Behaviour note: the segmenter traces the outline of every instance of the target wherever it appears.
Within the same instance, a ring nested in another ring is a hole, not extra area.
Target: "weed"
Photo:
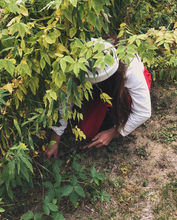
[[[143,159],[147,159],[150,154],[151,153],[146,151],[147,145],[148,144],[145,145],[141,145],[143,146],[136,147],[135,153],[142,159],[145,158]]]

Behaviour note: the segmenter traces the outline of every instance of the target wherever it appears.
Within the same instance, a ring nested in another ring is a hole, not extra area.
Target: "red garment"
[[[83,132],[86,136],[87,139],[91,139],[95,137],[99,130],[102,124],[107,112],[107,107],[110,107],[109,104],[103,102],[103,100],[98,97],[99,98],[89,100],[89,106],[84,113],[83,118],[83,120],[80,120],[78,124],[78,126]],[[145,67],[144,70],[144,75],[150,92],[150,89],[152,80],[151,79],[151,75],[149,72]],[[128,94],[128,99],[130,103],[130,107],[132,101],[130,96]]]

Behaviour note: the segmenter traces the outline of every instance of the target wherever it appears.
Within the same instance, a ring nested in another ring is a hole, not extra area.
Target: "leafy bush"
[[[84,96],[87,100],[92,87],[90,83],[85,81],[85,75],[87,71],[85,64],[88,60],[94,57],[91,68],[95,67],[94,63],[98,64],[99,56],[95,57],[97,53],[104,49],[96,46],[92,49],[93,42],[87,42],[93,35],[101,33],[102,28],[106,29],[108,23],[104,18],[106,7],[110,2],[106,0],[92,1],[79,1],[75,0],[55,1],[24,1],[18,4],[19,1],[12,0],[7,3],[7,1],[1,1],[0,5],[4,10],[0,23],[0,45],[1,49],[0,56],[0,83],[1,91],[0,95],[1,105],[1,126],[0,130],[1,140],[1,152],[3,156],[10,146],[20,141],[29,146],[31,150],[34,150],[33,135],[40,137],[45,137],[45,128],[57,123],[59,116],[58,109],[59,103],[62,106],[65,120],[76,116],[72,111],[66,109],[66,99],[69,104],[73,103],[80,107]],[[83,135],[76,127],[72,130],[77,134]],[[82,82],[78,85],[75,80],[77,78]],[[82,118],[82,114],[77,114],[77,118]],[[107,59],[107,63],[113,62]]]

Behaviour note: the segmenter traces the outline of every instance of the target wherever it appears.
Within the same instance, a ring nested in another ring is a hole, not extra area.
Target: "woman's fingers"
[[[99,148],[104,145],[101,143],[99,144],[94,147]]]
[[[91,140],[94,141],[96,140],[99,139],[100,135],[99,133]]]
[[[88,147],[89,148],[90,148],[98,144],[100,142],[97,141],[95,141],[91,143]]]

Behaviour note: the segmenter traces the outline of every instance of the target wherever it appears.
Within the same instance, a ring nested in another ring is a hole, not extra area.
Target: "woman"
[[[94,77],[92,73],[88,70],[88,76],[86,76],[87,80],[96,85],[94,91],[94,99],[85,104],[86,108],[84,115],[83,121],[80,121],[78,125],[85,134],[88,139],[92,139],[92,143],[89,145],[89,149],[94,146],[98,148],[104,145],[108,145],[112,139],[121,135],[126,136],[143,123],[150,118],[151,114],[150,88],[151,82],[151,75],[145,68],[138,55],[131,59],[129,67],[123,63],[118,61],[117,55],[115,53],[116,50],[110,42],[102,41],[99,43],[104,43],[106,53],[113,53],[113,57],[116,62],[111,66],[107,65],[105,69],[101,72],[100,66],[96,68],[98,74]],[[52,147],[52,149],[46,152],[48,159],[52,156],[56,157],[60,138],[64,131],[67,125],[62,118],[60,121],[61,127],[52,127],[53,131],[51,139],[57,141]],[[100,93],[107,93],[112,99],[112,106],[109,106],[100,99]],[[92,40],[96,41],[98,40],[94,39]]]

